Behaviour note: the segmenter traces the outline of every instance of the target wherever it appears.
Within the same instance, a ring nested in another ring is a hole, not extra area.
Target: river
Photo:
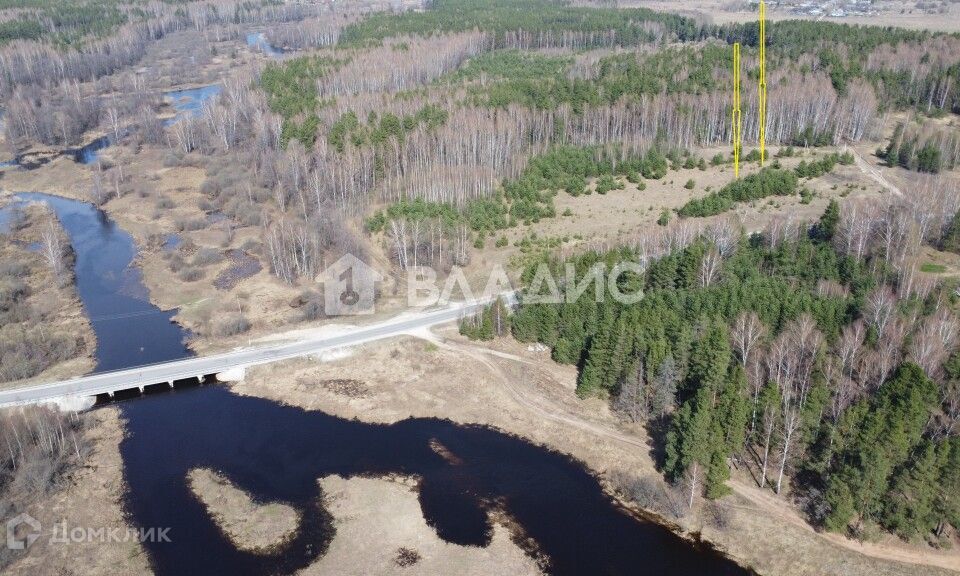
[[[175,116],[163,120],[163,125],[169,127],[185,117],[198,117],[209,101],[220,93],[223,88],[219,85],[215,84],[193,88],[165,91],[162,96],[175,109]],[[66,149],[52,155],[48,155],[37,158],[32,156],[18,156],[14,159],[0,162],[0,169],[9,168],[33,169],[45,164],[55,157],[60,155],[72,158],[75,162],[87,165],[95,164],[99,159],[101,151],[114,144],[114,140],[109,136],[101,136],[78,148]]]
[[[169,528],[170,541],[145,543],[152,566],[158,575],[235,575],[286,574],[306,566],[323,554],[336,533],[316,480],[327,475],[355,476],[412,475],[420,477],[419,498],[425,519],[446,542],[484,547],[491,539],[490,511],[508,513],[547,559],[550,574],[743,574],[749,573],[712,550],[685,541],[664,527],[635,517],[606,496],[597,480],[579,461],[485,426],[463,425],[432,418],[409,419],[391,425],[371,424],[234,394],[224,385],[180,387],[174,392],[154,393],[117,403],[127,430],[120,446],[127,486],[123,504],[133,526]],[[63,223],[77,256],[76,277],[78,291],[97,335],[97,370],[110,370],[189,355],[183,330],[151,303],[134,260],[137,251],[131,237],[93,205],[42,194],[20,194],[20,201],[48,201]],[[214,468],[259,501],[284,502],[300,511],[302,519],[297,537],[269,555],[258,555],[238,550],[226,539],[188,488],[186,473],[196,467]],[[438,442],[459,459],[453,463],[430,448]]]
[[[261,51],[270,58],[281,58],[285,53],[285,51],[277,48],[270,44],[264,32],[251,32],[246,34],[246,42],[248,47]]]

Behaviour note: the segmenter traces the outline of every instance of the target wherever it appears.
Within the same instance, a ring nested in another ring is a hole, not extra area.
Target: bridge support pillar
[[[199,383],[202,384],[204,383],[205,376],[201,374],[202,375],[197,375],[196,377]]]
[[[142,385],[138,386],[138,387],[141,394],[144,394],[144,387],[145,386]]]
[[[109,391],[108,394],[109,398],[114,398],[115,392],[113,391]]]
[[[167,382],[169,383],[168,384],[171,389],[175,388],[174,387],[174,381],[172,380]]]

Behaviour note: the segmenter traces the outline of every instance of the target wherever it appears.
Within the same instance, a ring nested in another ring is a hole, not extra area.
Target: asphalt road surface
[[[350,346],[395,336],[459,319],[488,303],[484,302],[452,305],[446,309],[420,312],[408,317],[402,317],[366,326],[358,326],[342,334],[260,347],[247,348],[220,354],[179,360],[74,378],[67,380],[0,391],[0,407],[38,403],[64,397],[79,396],[92,396],[145,386],[221,373],[233,369],[315,354],[321,351]]]

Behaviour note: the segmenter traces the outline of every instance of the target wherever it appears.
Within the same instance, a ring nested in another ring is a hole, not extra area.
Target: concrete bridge
[[[65,398],[87,397],[105,394],[112,396],[118,392],[137,389],[142,393],[146,386],[165,385],[172,387],[176,381],[196,378],[202,382],[207,378],[233,370],[309,355],[328,350],[384,339],[456,320],[473,313],[491,301],[483,300],[478,302],[455,304],[440,310],[422,311],[367,326],[358,326],[340,334],[324,337],[243,349],[209,356],[195,357],[78,377],[67,380],[0,391],[0,407],[39,403]],[[512,294],[506,297],[512,301]]]

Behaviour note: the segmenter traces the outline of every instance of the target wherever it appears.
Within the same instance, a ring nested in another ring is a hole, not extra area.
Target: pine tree
[[[900,467],[904,466],[922,438],[927,422],[938,404],[937,387],[916,364],[906,363],[901,365],[894,377],[883,385],[875,398],[862,400],[845,414],[845,419],[854,419],[844,425],[856,431],[856,437],[849,442],[838,458],[829,478],[826,497],[832,508],[825,522],[830,530],[846,526],[855,511],[864,517],[883,521],[884,514],[884,497],[890,489],[892,476]],[[852,507],[847,500],[848,493],[852,501]]]
[[[936,531],[937,536],[941,536],[947,523],[955,527],[960,526],[960,437],[955,436],[946,441],[944,460],[936,489],[936,502],[934,508],[938,516]]]
[[[924,441],[910,462],[899,470],[892,482],[892,488],[885,499],[885,508],[883,516],[883,523],[885,527],[908,539],[914,536],[927,533],[936,528],[938,518],[935,511],[937,497],[936,488],[943,462],[948,454],[945,450],[937,448],[932,442]]]
[[[700,388],[709,388],[714,395],[719,391],[727,375],[727,371],[731,358],[731,352],[725,324],[718,321],[710,321],[698,341],[694,346],[689,362],[685,393],[691,393]]]
[[[586,396],[600,389],[604,384],[607,371],[610,365],[613,344],[615,320],[613,307],[608,305],[603,307],[602,317],[597,330],[590,342],[587,360],[578,380],[577,392],[581,397]]]
[[[710,499],[718,499],[730,493],[731,489],[726,485],[726,481],[730,479],[730,472],[726,454],[721,445],[717,446],[711,456],[709,469],[706,480],[706,497]]]
[[[709,469],[714,451],[711,438],[713,416],[714,410],[710,391],[706,388],[701,388],[696,394],[681,406],[673,420],[666,439],[666,472],[673,481],[679,481],[685,474],[689,477],[690,491],[689,500],[690,506],[700,488],[701,478],[705,470]]]
[[[830,242],[834,237],[840,218],[840,208],[838,203],[835,199],[831,199],[827,207],[813,231],[814,238],[822,242]]]

